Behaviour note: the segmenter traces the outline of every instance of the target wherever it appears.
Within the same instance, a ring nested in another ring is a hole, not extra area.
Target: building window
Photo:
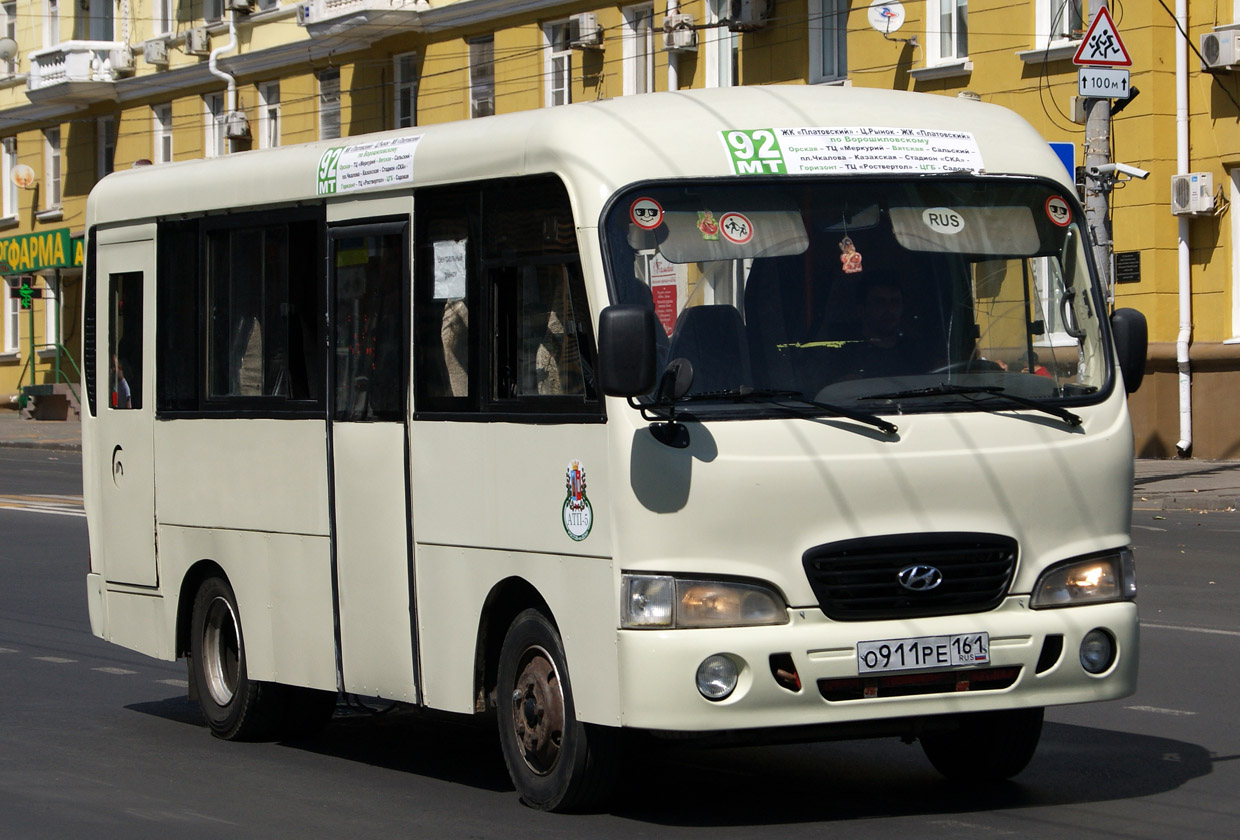
[[[21,277],[6,277],[2,304],[3,308],[3,353],[8,354],[20,353],[20,327],[21,319],[20,300],[13,297],[13,291],[19,287]]]
[[[9,39],[16,41],[16,27],[17,21],[16,0],[4,0],[0,5],[0,32]],[[0,62],[0,72],[11,76],[17,72],[17,59],[14,58]]]
[[[622,41],[624,65],[623,93],[626,95],[654,92],[654,56],[653,5],[642,5],[624,9],[625,26]]]
[[[59,0],[44,0],[43,37],[43,47],[51,47],[60,43],[59,24]]]
[[[259,148],[277,148],[280,144],[281,119],[280,96],[280,87],[278,81],[259,85]]]
[[[967,0],[928,0],[927,23],[927,64],[966,59],[968,54]]]
[[[61,203],[61,140],[59,127],[44,129],[45,161],[46,209],[58,208]]]
[[[341,137],[341,97],[340,72],[338,68],[333,68],[317,73],[319,92],[319,139],[336,139]]]
[[[43,275],[43,300],[45,324],[44,333],[44,342],[49,345],[61,343],[62,331],[62,325],[60,317],[60,283],[54,274]]]
[[[115,116],[105,116],[99,118],[96,123],[97,137],[97,177],[101,179],[114,170],[116,143],[117,122]]]
[[[155,0],[154,6],[155,18],[153,22],[155,35],[165,35],[169,34],[173,31],[175,19],[173,8],[173,0]]]
[[[3,197],[3,205],[0,209],[0,218],[9,219],[15,219],[18,213],[18,187],[13,178],[14,169],[17,165],[17,142],[15,137],[7,137],[0,141],[0,177],[4,181],[0,186],[0,191]]]
[[[726,87],[736,85],[739,76],[738,57],[738,35],[724,26],[719,25],[729,11],[732,0],[707,0],[706,21],[708,28],[699,33],[699,38],[704,41],[707,87]],[[829,0],[811,0],[811,8],[816,1],[825,4]],[[811,15],[811,33],[814,19]],[[842,5],[847,0],[838,0]]]
[[[1078,41],[1082,38],[1086,19],[1085,14],[1086,0],[1036,0],[1036,46],[1040,48],[1052,47]]]
[[[171,162],[173,158],[172,135],[172,108],[170,104],[153,106],[153,162],[159,164]]]
[[[204,0],[203,9],[204,7],[204,20],[208,22],[220,21],[223,16],[223,0]]]
[[[416,52],[394,56],[395,128],[413,127],[417,124],[416,106],[417,100],[417,73]]]
[[[548,107],[571,103],[572,52],[570,42],[569,24],[566,20],[544,26],[545,48],[545,57],[544,72],[546,80],[545,103]]]
[[[849,9],[848,0],[810,0],[810,15],[809,28],[811,65],[810,82],[816,83],[841,81],[847,77],[847,28]]]
[[[224,155],[226,151],[226,143],[225,130],[226,117],[224,93],[203,95],[205,124],[204,157],[215,157]]]
[[[494,87],[494,36],[469,40],[470,70],[470,93],[471,117],[489,116],[495,114]]]
[[[114,0],[80,0],[79,4],[85,13],[85,21],[81,15],[75,19],[75,28],[85,25],[85,31],[88,39],[96,41],[112,41],[114,36],[113,13]]]

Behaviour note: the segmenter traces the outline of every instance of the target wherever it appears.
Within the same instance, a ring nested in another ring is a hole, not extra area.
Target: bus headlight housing
[[[1037,609],[1119,601],[1136,599],[1137,590],[1134,557],[1129,549],[1072,560],[1056,565],[1042,574],[1035,585],[1030,606]]]
[[[787,607],[781,596],[771,587],[755,583],[675,578],[671,576],[624,574],[622,578],[621,626],[627,629],[655,629],[729,627],[786,624],[788,620]]]

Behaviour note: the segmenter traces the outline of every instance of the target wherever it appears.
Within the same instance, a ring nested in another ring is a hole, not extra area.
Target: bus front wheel
[[[585,724],[577,720],[563,646],[556,628],[540,611],[529,609],[518,615],[507,632],[502,646],[498,667],[497,712],[499,735],[507,768],[524,803],[539,810],[562,811],[582,810],[599,805],[610,792],[618,776],[620,736],[618,729]]]
[[[1035,753],[1041,734],[1044,712],[1043,708],[1021,709],[972,713],[959,716],[959,728],[940,732],[928,732],[920,736],[923,751],[936,769],[952,781],[998,782],[1015,776],[1025,768]]]
[[[241,620],[234,593],[226,581],[216,576],[203,581],[195,597],[191,620],[190,654],[200,707],[213,734],[225,740],[260,740],[274,735],[285,707],[279,685],[251,680],[248,676]]]

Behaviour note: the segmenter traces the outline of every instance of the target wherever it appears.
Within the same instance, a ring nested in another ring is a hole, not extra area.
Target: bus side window
[[[142,311],[143,275],[140,271],[109,275],[109,407],[122,410],[142,408]]]

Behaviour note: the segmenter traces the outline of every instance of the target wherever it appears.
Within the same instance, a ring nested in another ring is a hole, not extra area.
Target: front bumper
[[[828,619],[818,610],[790,610],[790,622],[783,626],[659,631],[621,630],[618,634],[622,725],[635,728],[698,733],[803,726],[1100,701],[1125,697],[1135,692],[1138,670],[1138,622],[1136,604],[1125,602],[1036,611],[1029,609],[1027,596],[1014,596],[987,613],[902,620],[839,622]],[[819,689],[819,680],[857,679],[856,642],[863,641],[984,632],[990,633],[990,669],[1018,669],[1010,684],[958,681],[929,693],[828,701]],[[726,700],[706,700],[696,689],[695,671],[704,658],[719,652],[730,656],[742,666],[737,688]],[[1081,667],[1078,654],[1082,638],[1094,628],[1106,629],[1115,640],[1116,658],[1104,673],[1092,676]],[[789,653],[801,681],[800,691],[781,686],[772,673],[771,656]],[[1057,658],[1050,659],[1056,647],[1055,635],[1063,638]]]

